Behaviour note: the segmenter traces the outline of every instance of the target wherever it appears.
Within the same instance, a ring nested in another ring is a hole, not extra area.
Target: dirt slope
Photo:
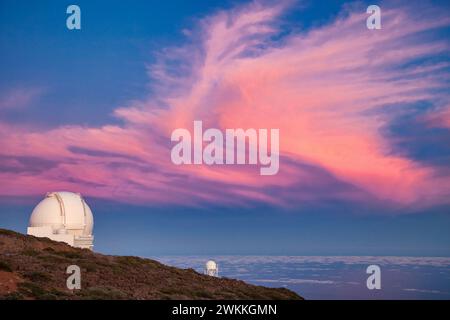
[[[297,294],[284,288],[276,289],[246,284],[242,281],[223,278],[215,278],[202,275],[191,269],[181,269],[167,266],[153,260],[127,256],[110,256],[94,253],[88,250],[73,248],[65,244],[47,239],[24,235],[8,230],[0,229],[0,299],[302,299]],[[81,269],[81,290],[70,291],[66,287],[66,280],[68,276],[65,272],[67,267],[73,264],[78,265]]]

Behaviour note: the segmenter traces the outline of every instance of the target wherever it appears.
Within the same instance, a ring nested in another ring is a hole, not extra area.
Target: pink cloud
[[[33,132],[4,123],[0,124],[2,146],[1,155],[11,157],[34,157],[54,161],[54,166],[41,172],[0,172],[0,195],[23,195],[43,193],[50,190],[65,189],[79,191],[92,196],[139,203],[179,203],[194,205],[212,202],[243,205],[253,201],[285,206],[332,198],[356,201],[381,201],[387,204],[406,206],[426,206],[450,202],[450,177],[436,174],[435,168],[393,153],[391,141],[381,133],[396,112],[385,113],[382,106],[402,104],[426,100],[442,105],[442,115],[448,114],[448,96],[435,90],[443,87],[448,76],[438,72],[439,64],[425,66],[399,67],[413,61],[449,51],[450,43],[441,39],[424,39],[423,32],[450,25],[450,19],[444,15],[425,13],[418,18],[404,8],[383,9],[383,30],[366,29],[364,10],[352,9],[330,24],[307,31],[294,33],[278,41],[271,40],[279,31],[278,23],[286,6],[265,6],[255,3],[229,11],[223,11],[201,21],[198,29],[184,33],[194,40],[187,47],[165,49],[156,64],[148,67],[157,94],[147,101],[133,101],[127,106],[116,109],[115,115],[124,121],[124,126],[83,127],[73,126]],[[170,160],[170,133],[178,127],[192,128],[193,120],[202,120],[205,127],[226,128],[280,128],[280,151],[282,158],[278,176],[260,177],[256,168],[235,166],[174,166]],[[180,76],[166,72],[165,58],[180,61]]]
[[[425,119],[425,120],[431,127],[435,127],[450,128],[450,107],[447,106],[447,107],[432,114],[428,115]]]

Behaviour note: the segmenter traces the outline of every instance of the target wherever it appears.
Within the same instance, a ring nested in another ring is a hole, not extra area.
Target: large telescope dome
[[[31,215],[29,223],[28,234],[44,237],[48,237],[53,240],[65,242],[73,246],[92,249],[92,245],[93,239],[92,235],[93,227],[93,215],[91,210],[80,194],[65,191],[61,192],[49,192],[46,196],[34,209]]]

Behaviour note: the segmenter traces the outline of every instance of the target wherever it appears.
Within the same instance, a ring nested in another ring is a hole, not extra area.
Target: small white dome
[[[81,196],[80,194],[69,192],[50,192],[52,193],[47,193],[46,198],[41,201],[34,209],[30,218],[29,227],[43,227],[50,226],[56,233],[64,233],[63,229],[66,229],[69,233],[79,235],[92,235],[93,227],[93,216],[89,207]]]
[[[217,269],[217,265],[216,262],[215,262],[211,260],[209,260],[206,264],[206,269],[209,270],[213,270]]]

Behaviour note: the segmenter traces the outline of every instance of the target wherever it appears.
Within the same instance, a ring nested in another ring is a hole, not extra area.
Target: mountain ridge
[[[165,265],[154,260],[131,256],[115,256],[96,253],[86,249],[74,248],[64,243],[22,234],[10,230],[0,229],[0,299],[42,299],[46,300],[123,299],[177,299],[181,300],[186,299],[271,300],[304,299],[295,293],[285,288],[270,288],[248,284],[240,280],[212,277],[200,274],[192,269],[181,269]],[[70,265],[78,265],[81,270],[81,290],[69,290],[66,286],[67,275],[66,268]]]

